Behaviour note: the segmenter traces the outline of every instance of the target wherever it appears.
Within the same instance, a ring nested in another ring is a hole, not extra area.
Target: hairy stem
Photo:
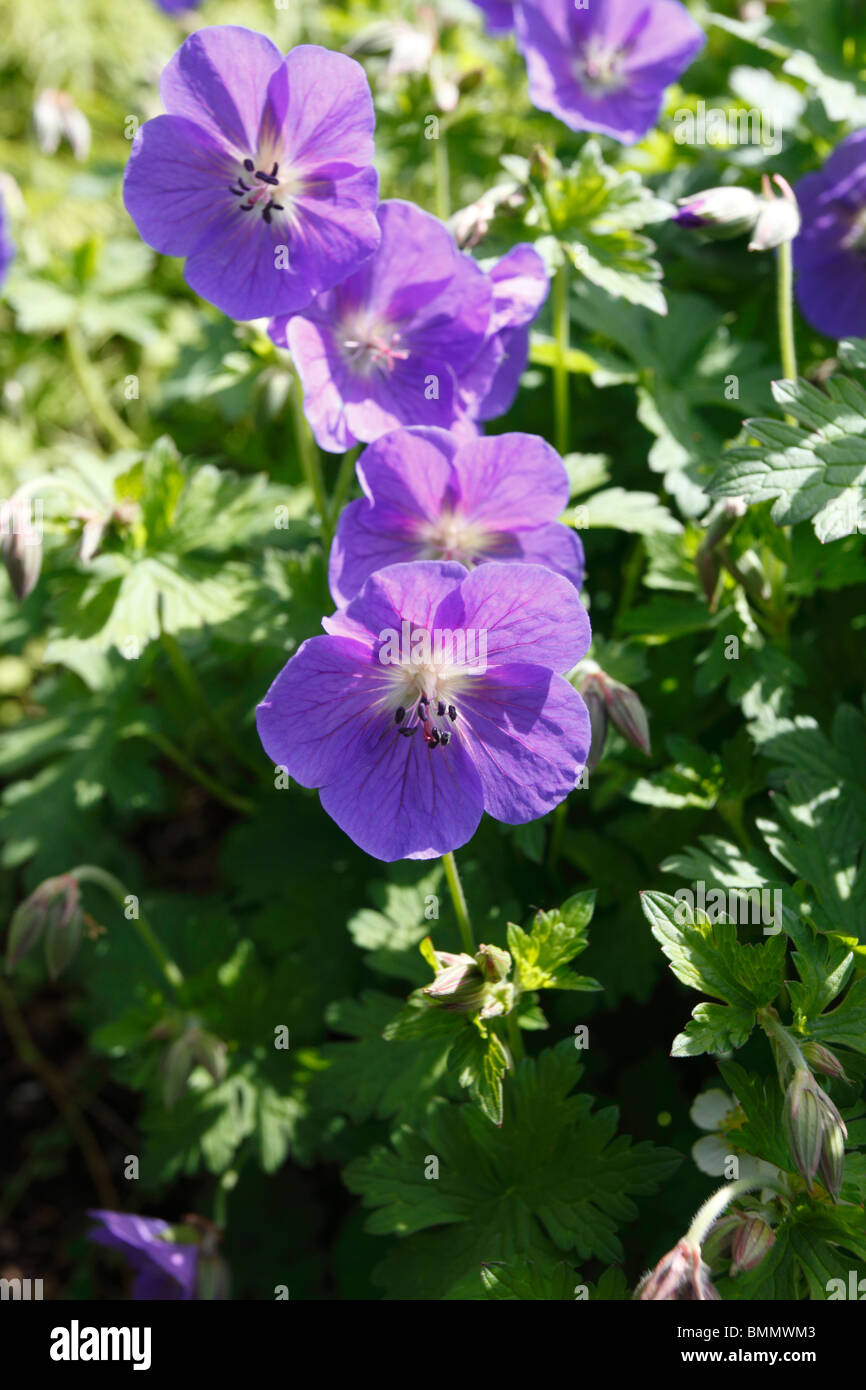
[[[174,989],[180,988],[184,983],[184,978],[180,969],[165,949],[153,929],[141,914],[130,919],[141,940],[156,961],[169,985]],[[81,883],[88,882],[100,887],[112,897],[121,908],[125,908],[128,895],[124,886],[114,875],[96,865],[83,865],[71,870],[71,875]]]
[[[138,442],[135,435],[117,413],[109,401],[98,373],[94,368],[88,356],[84,339],[77,325],[72,324],[65,329],[64,334],[67,356],[83,396],[96,421],[114,445],[120,448],[134,448]]]
[[[477,949],[472,928],[465,896],[453,852],[449,852],[442,856],[446,876],[464,949],[469,955],[474,955]]]

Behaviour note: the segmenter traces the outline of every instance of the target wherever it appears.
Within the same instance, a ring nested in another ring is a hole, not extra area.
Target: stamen
[[[410,737],[420,725],[416,724],[409,727],[401,727],[398,731],[399,734]]]
[[[254,162],[251,158],[247,158],[243,161],[245,169],[249,172],[253,172],[255,167]]]
[[[445,716],[446,710],[446,704],[440,700],[437,706],[437,713],[439,717]]]
[[[450,742],[451,735],[449,731],[443,731],[440,736],[440,742],[442,746],[446,746]]]
[[[457,718],[457,712],[456,708],[453,704],[449,704],[447,712],[449,717],[452,722],[456,722]]]
[[[397,708],[395,715],[395,722],[398,724],[402,724],[406,712],[403,706]]]

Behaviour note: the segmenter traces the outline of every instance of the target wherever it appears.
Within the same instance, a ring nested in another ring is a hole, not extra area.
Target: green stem
[[[556,355],[554,367],[554,437],[557,450],[562,456],[568,452],[570,440],[570,407],[568,361],[570,345],[569,288],[569,266],[563,250],[563,259],[555,274],[553,288],[553,314]]]
[[[774,1188],[784,1194],[785,1188],[773,1179],[761,1178],[744,1178],[723,1185],[712,1194],[698,1210],[685,1237],[689,1244],[700,1247],[706,1238],[712,1225],[736,1198],[759,1188]]]
[[[507,1016],[507,1026],[509,1045],[515,1065],[523,1059],[525,1055],[519,1023],[517,1017],[516,1010],[512,1010]]]
[[[450,166],[446,134],[441,120],[437,137],[433,142],[434,174],[434,188],[436,215],[441,221],[447,221],[451,214],[450,179]]]
[[[178,768],[204,788],[214,799],[243,815],[251,815],[255,810],[255,804],[250,800],[224,786],[207,772],[196,764],[176,745],[163,735],[142,725],[127,730],[127,736],[139,736],[147,739],[163,752]]]
[[[355,467],[361,448],[360,444],[342,454],[331,500],[329,530],[333,533],[336,529],[340,514],[350,491],[355,475]]]
[[[116,412],[105,393],[101,379],[89,359],[83,335],[77,325],[73,324],[65,328],[64,335],[68,359],[85,400],[94,417],[112,442],[119,448],[135,448],[138,442],[136,436]]]
[[[794,1070],[803,1069],[810,1070],[807,1061],[799,1047],[789,1032],[775,1015],[774,1011],[768,1008],[758,1009],[756,1016],[758,1023],[769,1038],[777,1044],[782,1052],[786,1055]]]
[[[474,955],[477,949],[475,942],[467,905],[460,878],[453,852],[447,852],[442,858],[446,876],[454,907],[462,942],[465,950],[469,955]]]
[[[184,985],[184,978],[180,969],[164,948],[156,934],[143,916],[139,915],[130,919],[144,944],[156,961],[170,986],[176,990]],[[121,908],[125,908],[128,895],[123,884],[113,875],[95,865],[82,865],[72,870],[71,875],[79,882],[90,882],[100,887],[114,899]]]
[[[299,462],[305,480],[310,488],[319,517],[320,528],[324,529],[327,525],[328,509],[320,456],[303,409],[303,390],[300,378],[296,371],[292,385],[291,400]]]
[[[160,641],[177,680],[193,704],[203,716],[221,744],[235,759],[253,773],[257,780],[261,778],[262,765],[258,760],[254,760],[232,734],[213,706],[201,685],[194,669],[175,637],[162,629]]]
[[[219,1180],[214,1197],[213,1214],[213,1223],[223,1231],[227,1228],[227,1213],[228,1197],[238,1182],[239,1174],[237,1168],[230,1168],[223,1173]]]
[[[794,328],[792,242],[786,240],[777,249],[777,307],[779,336],[783,373],[785,380],[796,381],[798,374]],[[785,417],[791,423],[796,424],[796,420],[789,415]]]

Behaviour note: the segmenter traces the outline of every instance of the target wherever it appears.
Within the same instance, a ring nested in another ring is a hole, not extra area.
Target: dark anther
[[[425,695],[420,695],[418,704],[425,707],[429,704],[429,698]]]
[[[271,219],[271,214],[272,202],[268,202],[263,209],[263,220],[270,225]]]
[[[402,727],[397,731],[402,735],[407,736],[411,736],[419,726],[417,724],[410,727]]]
[[[250,187],[244,183],[239,177],[237,181],[238,187],[233,186],[229,186],[229,191],[236,196],[243,196],[251,191]]]
[[[432,748],[438,745],[441,740],[441,736],[438,730],[434,728],[427,738],[428,746]]]
[[[251,158],[247,158],[243,161],[245,169],[249,172],[253,172],[255,167],[254,162]]]
[[[284,210],[284,205],[278,204],[272,200],[269,205],[273,210]]]
[[[445,714],[446,710],[446,706],[444,702],[440,700],[437,706],[437,713],[440,718]]]
[[[452,703],[448,707],[448,715],[452,722],[456,722],[457,716],[457,712],[456,708]]]
[[[395,713],[395,722],[400,725],[405,717],[405,709],[402,707],[398,707]]]
[[[274,163],[272,171],[270,175],[261,170],[257,170],[255,176],[263,182],[272,185],[276,185],[280,182],[276,176],[278,168],[278,164]]]
[[[251,202],[240,204],[241,210],[245,211],[252,210],[255,205]]]
[[[440,734],[440,742],[442,746],[446,746],[449,743],[451,736],[450,732],[445,731]]]

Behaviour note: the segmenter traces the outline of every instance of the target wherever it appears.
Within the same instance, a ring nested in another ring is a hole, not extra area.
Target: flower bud
[[[185,1029],[166,1050],[163,1060],[163,1097],[166,1108],[170,1108],[181,1098],[194,1067],[201,1066],[208,1071],[214,1081],[221,1081],[225,1075],[225,1043],[200,1027],[193,1019]]]
[[[796,1070],[786,1092],[784,1116],[790,1152],[798,1170],[811,1188],[823,1157],[825,1186],[836,1196],[841,1185],[841,1167],[844,1163],[844,1141],[847,1137],[847,1129],[838,1110],[830,1098],[817,1083],[809,1070],[802,1066]]]
[[[737,1224],[732,1243],[732,1261],[730,1271],[732,1275],[755,1268],[762,1262],[775,1242],[774,1232],[767,1222],[755,1215],[749,1215]]]
[[[16,910],[12,918],[7,944],[7,971],[11,972],[14,967],[37,943],[45,934],[48,969],[54,979],[74,955],[80,940],[83,919],[80,904],[80,889],[77,881],[72,875],[66,874],[45,880]]]
[[[635,692],[621,683],[609,680],[608,708],[611,720],[627,741],[644,754],[649,754],[651,750],[650,735],[647,715],[639,698]]]
[[[423,992],[450,1011],[461,1012],[470,1012],[480,1007],[484,994],[484,978],[473,956],[463,953],[457,954],[436,951],[435,955],[437,963],[443,966],[432,983],[424,988]]]
[[[475,959],[486,980],[492,982],[499,982],[505,980],[511,969],[512,959],[509,951],[493,946],[481,945]]]
[[[781,198],[774,195],[768,177],[763,178],[763,195],[760,201],[761,207],[749,246],[750,251],[763,251],[775,248],[784,243],[793,241],[799,233],[802,220],[795,194],[786,180],[778,174],[772,179],[782,191]]]
[[[817,1175],[823,1185],[835,1201],[839,1199],[844,1178],[845,1152],[845,1144],[844,1125],[832,1124],[825,1128],[824,1137],[817,1171]]]
[[[647,1273],[637,1287],[634,1297],[642,1301],[719,1301],[720,1296],[711,1281],[709,1269],[703,1261],[700,1246],[684,1238],[660,1260],[655,1269]]]
[[[678,225],[699,230],[709,237],[716,239],[729,239],[753,230],[761,211],[761,199],[750,190],[736,185],[729,185],[712,188],[686,198],[679,200],[679,211],[675,213],[673,219]]]
[[[31,517],[31,505],[29,500],[13,498],[10,502],[0,505],[0,551],[16,598],[22,602],[34,589],[41,571],[42,557],[41,526],[34,526]]]
[[[803,1045],[801,1050],[812,1070],[848,1082],[849,1080],[839,1059],[827,1048],[821,1044],[814,1042],[810,1042]]]
[[[607,705],[601,692],[593,682],[587,685],[583,692],[583,698],[590,716],[591,744],[586,766],[588,772],[592,773],[598,765],[602,757],[607,734],[608,722]]]

